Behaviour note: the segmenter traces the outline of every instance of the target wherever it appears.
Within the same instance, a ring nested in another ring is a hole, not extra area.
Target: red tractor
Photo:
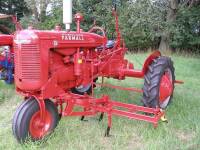
[[[78,13],[74,16],[77,26],[77,31],[70,31],[70,25],[72,21],[72,0],[63,0],[63,19],[66,26],[66,31],[61,31],[61,27],[57,26],[54,31],[45,31],[30,29],[17,31],[14,37],[15,83],[17,92],[24,96],[24,101],[17,109],[13,119],[13,132],[15,137],[18,141],[23,143],[29,136],[33,141],[42,139],[55,129],[61,117],[68,116],[81,116],[81,121],[86,116],[93,116],[100,113],[100,121],[106,113],[108,118],[108,126],[105,135],[108,136],[112,123],[112,115],[122,116],[134,119],[146,121],[151,123],[156,127],[160,118],[164,116],[164,109],[167,107],[172,98],[175,80],[173,62],[169,57],[161,56],[161,52],[157,51],[153,52],[146,60],[143,66],[142,70],[135,70],[133,64],[127,61],[124,57],[127,50],[124,41],[121,36],[118,25],[118,18],[115,9],[113,9],[113,14],[116,20],[116,40],[112,41],[107,39],[106,34],[102,28],[96,26],[85,32],[80,28],[80,24],[83,19],[82,15]],[[105,95],[99,98],[95,98],[93,90],[95,86],[104,86],[143,93],[143,97],[142,101],[144,106],[133,105],[111,100],[109,96]],[[95,82],[99,77],[106,78],[104,77],[123,80],[127,77],[144,78],[144,89],[128,88]],[[80,107],[79,111],[74,107]]]
[[[6,27],[2,25],[0,25],[0,80],[4,80],[7,84],[9,84],[13,83],[14,79],[14,62],[13,41],[13,35],[11,31]],[[15,26],[16,30],[21,30],[22,28],[18,21],[17,20],[16,16],[1,14],[0,15],[0,19],[10,19]]]

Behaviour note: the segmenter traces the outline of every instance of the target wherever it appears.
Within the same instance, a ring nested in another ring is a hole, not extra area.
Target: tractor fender
[[[144,63],[142,70],[143,75],[145,75],[148,70],[149,65],[151,64],[154,59],[160,57],[161,55],[160,51],[156,50],[158,51],[155,51],[148,56]]]

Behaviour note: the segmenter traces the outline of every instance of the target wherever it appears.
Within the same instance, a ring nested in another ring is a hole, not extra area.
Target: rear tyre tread
[[[174,84],[175,77],[174,72],[175,69],[174,69],[172,60],[169,57],[161,56],[156,59],[154,59],[152,63],[149,67],[150,68],[147,72],[144,79],[143,96],[142,103],[143,101],[144,106],[148,107],[157,108],[155,107],[160,107],[159,102],[159,91],[160,81],[163,74],[166,69],[168,68],[171,70],[173,83]],[[173,92],[169,101],[169,104],[173,96]],[[167,107],[163,108],[164,109]]]

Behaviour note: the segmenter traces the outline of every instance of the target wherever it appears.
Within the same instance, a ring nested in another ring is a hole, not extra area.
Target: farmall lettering
[[[62,36],[62,40],[76,41],[84,41],[84,39],[83,34],[63,34]]]

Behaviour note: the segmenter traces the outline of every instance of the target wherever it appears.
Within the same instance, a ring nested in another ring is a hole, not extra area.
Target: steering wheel
[[[103,37],[106,37],[105,31],[100,27],[96,26],[93,27],[87,32],[91,33],[95,33],[95,31],[101,31]]]

